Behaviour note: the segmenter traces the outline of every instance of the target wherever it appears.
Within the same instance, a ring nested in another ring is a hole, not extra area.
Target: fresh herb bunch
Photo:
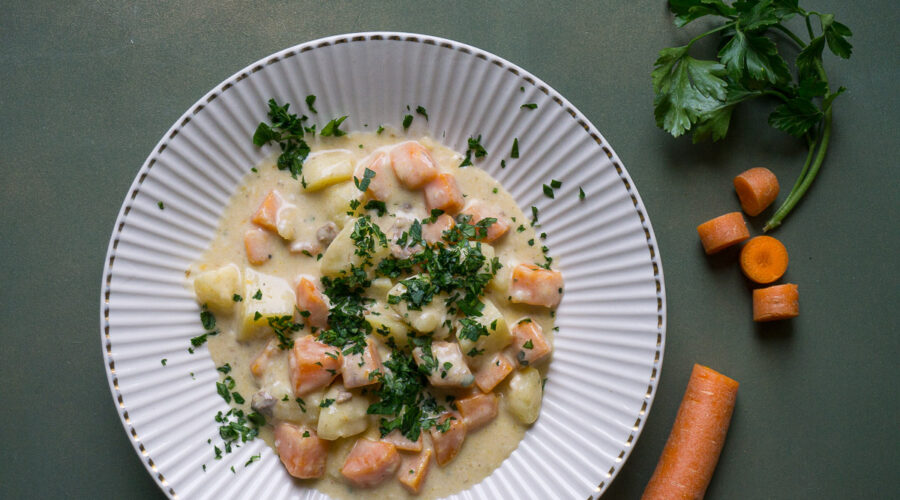
[[[692,130],[694,143],[710,137],[714,142],[726,136],[734,107],[742,102],[765,96],[780,102],[768,118],[769,125],[806,141],[809,151],[799,176],[788,196],[764,227],[764,232],[778,227],[807,191],[824,161],[832,131],[832,106],[835,98],[845,90],[842,86],[832,91],[824,69],[822,56],[826,45],[833,54],[845,59],[850,58],[852,47],[848,39],[852,34],[848,27],[834,20],[834,15],[800,9],[797,0],[738,0],[729,5],[721,0],[670,0],[669,4],[678,27],[707,16],[723,18],[724,24],[692,38],[687,45],[660,50],[652,76],[655,93],[655,115],[657,125],[676,137]],[[697,60],[688,55],[691,46],[699,40],[714,33],[721,33],[723,42],[715,60]],[[800,48],[793,65],[794,75],[769,34],[775,31],[783,33]],[[804,19],[808,41],[783,24],[797,15]]]

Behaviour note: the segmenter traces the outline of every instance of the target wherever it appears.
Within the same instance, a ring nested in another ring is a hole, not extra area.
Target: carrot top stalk
[[[756,283],[765,284],[773,282],[782,277],[788,266],[789,257],[785,246],[778,240],[769,236],[758,236],[749,240],[740,251],[740,266],[745,276]]]
[[[683,399],[659,462],[642,496],[643,500],[702,499],[714,473],[730,423],[739,384],[738,382],[707,367],[695,364]]]

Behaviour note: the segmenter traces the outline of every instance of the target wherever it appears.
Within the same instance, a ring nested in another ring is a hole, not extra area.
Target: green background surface
[[[439,3],[263,2],[253,5],[225,1],[172,3],[127,1],[55,2],[4,0],[0,6],[0,246],[2,327],[0,433],[0,498],[159,498],[163,496],[143,467],[118,419],[104,373],[98,317],[102,266],[114,220],[132,179],[158,139],[195,100],[242,67],[275,51],[319,37],[355,31],[392,30],[426,33],[469,43],[521,65],[563,94],[600,129],[624,162],[645,202],[659,243],[667,286],[668,328],[664,366],[652,412],[632,454],[604,498],[638,498],[658,459],[694,362],[704,363],[742,382],[732,426],[707,498],[892,498],[900,494],[900,428],[898,416],[898,202],[896,172],[900,9],[893,0],[858,2],[803,0],[803,7],[831,13],[854,30],[854,56],[848,61],[825,59],[832,82],[850,90],[836,102],[834,136],[826,164],[807,197],[777,234],[792,254],[786,280],[800,284],[802,316],[790,322],[759,326],[751,321],[750,289],[735,265],[735,253],[705,258],[693,228],[700,222],[738,208],[730,178],[750,166],[769,166],[790,186],[805,156],[799,143],[765,125],[769,104],[757,103],[738,111],[729,140],[713,145],[692,146],[689,139],[674,140],[654,126],[649,75],[658,49],[686,42],[689,34],[675,29],[663,1]],[[761,218],[751,220],[754,233],[761,227]]]

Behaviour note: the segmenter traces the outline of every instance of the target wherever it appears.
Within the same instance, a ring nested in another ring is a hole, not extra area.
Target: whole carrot
[[[702,499],[714,472],[730,423],[738,388],[738,382],[707,367],[695,364],[693,371],[670,434],[658,464],[642,496],[643,500]]]

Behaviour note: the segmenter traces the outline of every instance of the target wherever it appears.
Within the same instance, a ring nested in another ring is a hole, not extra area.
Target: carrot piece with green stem
[[[769,169],[762,167],[756,167],[745,171],[735,177],[733,183],[744,212],[751,216],[756,216],[768,207],[776,198],[779,192],[779,184],[776,176]]]
[[[799,299],[798,288],[796,284],[784,284],[753,290],[753,319],[757,322],[762,322],[779,320],[792,318],[799,315]]]
[[[704,496],[717,464],[730,423],[739,386],[738,382],[707,367],[695,364],[683,399],[659,462],[642,496],[642,500],[698,499]]]
[[[749,231],[740,212],[731,212],[715,218],[701,224],[696,227],[705,251],[708,255],[716,253],[728,247],[746,240],[749,238]]]
[[[747,278],[757,283],[766,284],[773,282],[783,276],[788,266],[789,257],[785,246],[778,240],[769,236],[758,236],[749,240],[740,251],[740,266],[742,271]]]

